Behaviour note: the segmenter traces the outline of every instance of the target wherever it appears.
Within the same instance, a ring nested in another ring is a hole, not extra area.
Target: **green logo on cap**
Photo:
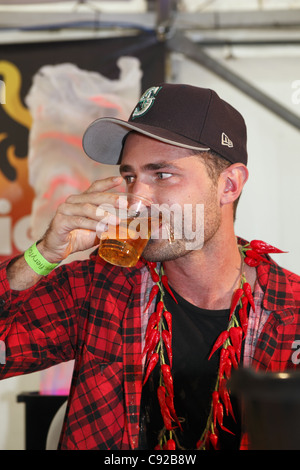
[[[152,106],[153,106],[155,99],[156,96],[162,87],[152,87],[147,90],[144,93],[141,97],[137,105],[132,114],[132,119],[135,119],[136,117],[140,117],[147,113]]]

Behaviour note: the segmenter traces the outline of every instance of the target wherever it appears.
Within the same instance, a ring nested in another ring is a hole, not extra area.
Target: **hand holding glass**
[[[101,234],[99,248],[99,256],[109,263],[120,266],[127,267],[135,266],[149,240],[154,224],[157,228],[158,220],[156,224],[153,215],[150,211],[151,202],[144,198],[132,194],[124,193],[120,193],[115,205],[100,206],[101,210],[105,210],[109,215],[106,217],[107,223],[105,230]],[[108,223],[113,218],[116,223]],[[105,223],[105,217],[100,223]]]

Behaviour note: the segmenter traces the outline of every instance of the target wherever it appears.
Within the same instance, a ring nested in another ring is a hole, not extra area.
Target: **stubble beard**
[[[175,239],[171,236],[167,239],[150,239],[144,250],[143,255],[144,259],[148,261],[159,262],[169,261],[177,259],[181,257],[188,256],[195,251],[202,249],[212,240],[219,229],[221,224],[221,210],[217,203],[216,193],[214,190],[209,199],[204,204],[204,228],[200,245],[192,250],[186,248],[189,246],[190,240],[183,237],[179,239]],[[196,224],[195,219],[195,211],[193,211],[193,216],[192,225],[192,230],[195,231]],[[185,221],[183,215],[182,220],[182,228]]]

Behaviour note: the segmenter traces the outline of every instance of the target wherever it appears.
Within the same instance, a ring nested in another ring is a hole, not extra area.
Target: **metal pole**
[[[177,0],[156,0],[155,7],[156,5],[156,30],[157,36],[160,41],[165,41],[170,35],[173,28],[174,17],[177,10]]]
[[[197,62],[225,80],[269,110],[296,128],[300,130],[300,118],[295,114],[252,85],[244,79],[230,70],[222,64],[204,52],[200,46],[189,39],[183,34],[177,32],[173,37],[168,40],[168,47],[170,50],[182,53],[187,57]]]

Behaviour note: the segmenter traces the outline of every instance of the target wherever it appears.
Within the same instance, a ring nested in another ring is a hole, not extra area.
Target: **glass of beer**
[[[151,202],[144,198],[139,196],[127,193],[120,193],[116,199],[116,204],[101,206],[108,215],[114,215],[115,223],[107,223],[105,230],[101,233],[98,253],[101,258],[114,265],[125,267],[131,267],[136,265],[151,235],[151,225],[153,228],[153,221],[151,218]],[[122,199],[122,204],[119,204],[120,198]],[[105,217],[101,222],[105,221]]]

